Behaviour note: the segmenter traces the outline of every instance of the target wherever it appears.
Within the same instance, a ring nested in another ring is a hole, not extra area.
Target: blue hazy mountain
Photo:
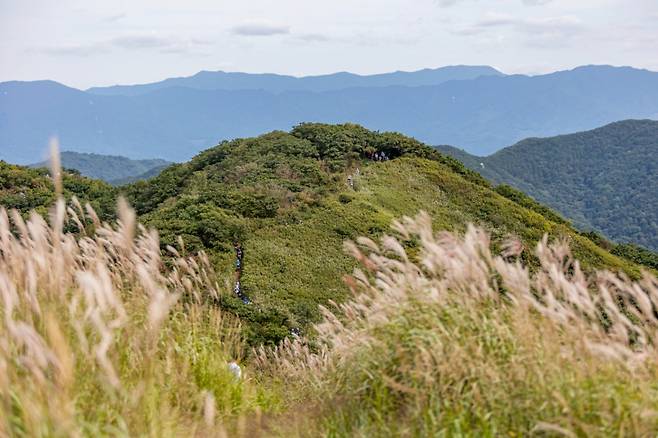
[[[172,87],[134,96],[95,94],[74,89],[50,81],[28,82],[8,82],[0,84],[0,159],[20,163],[31,163],[39,160],[50,136],[58,134],[63,149],[140,158],[160,157],[172,161],[184,161],[199,151],[224,139],[247,137],[277,129],[287,130],[298,123],[310,121],[333,123],[354,122],[376,130],[399,131],[430,144],[453,144],[477,155],[487,155],[527,137],[543,137],[591,129],[614,121],[632,118],[658,118],[658,73],[625,67],[589,66],[541,76],[484,76],[473,79],[450,81],[431,86],[358,87],[327,91],[202,90],[185,87]]]
[[[213,71],[202,71],[189,77],[170,78],[159,82],[135,85],[121,85],[106,87],[96,87],[88,89],[89,93],[107,95],[123,95],[132,96],[172,87],[183,87],[202,90],[261,90],[273,92],[296,91],[314,91],[319,92],[358,87],[414,86],[426,86],[437,85],[452,80],[473,79],[482,76],[502,76],[501,72],[489,66],[448,66],[435,69],[427,69],[411,72],[398,72],[370,75],[361,75],[345,72],[325,75],[300,77],[272,74],[254,74],[234,72]]]

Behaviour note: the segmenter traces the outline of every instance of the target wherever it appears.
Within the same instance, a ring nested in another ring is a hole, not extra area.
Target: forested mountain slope
[[[122,156],[104,155],[89,153],[82,153],[67,151],[61,152],[61,162],[63,167],[67,169],[74,169],[80,172],[81,175],[111,183],[118,180],[124,180],[134,178],[139,178],[143,175],[153,175],[157,174],[156,168],[160,170],[171,163],[167,161],[160,159],[132,160]],[[30,167],[49,167],[46,161],[30,165]]]
[[[502,189],[493,190],[487,181],[455,160],[415,140],[395,133],[376,133],[355,125],[301,124],[289,133],[277,131],[257,137],[225,142],[196,156],[190,162],[171,165],[154,178],[115,189],[104,183],[67,173],[64,182],[66,196],[91,201],[103,218],[110,218],[117,194],[123,194],[137,210],[141,222],[159,231],[163,247],[169,245],[186,254],[205,249],[214,267],[225,281],[218,305],[243,319],[250,343],[277,342],[295,329],[303,330],[319,317],[318,305],[343,300],[349,292],[341,277],[351,273],[357,262],[343,252],[343,241],[361,236],[379,237],[388,231],[393,220],[425,209],[432,217],[437,230],[464,231],[468,223],[479,225],[491,232],[496,248],[509,236],[518,236],[529,249],[547,233],[553,238],[569,238],[575,253],[586,269],[605,267],[638,276],[641,257],[616,256],[575,230],[558,215],[519,192]],[[31,169],[2,164],[0,205],[25,211],[35,207],[43,212],[54,200],[51,181],[44,169]],[[234,292],[235,278],[234,242],[241,245],[245,254],[241,269],[241,291],[250,303],[245,305]],[[524,260],[531,269],[538,264],[531,251],[525,251]],[[389,160],[372,159],[382,151]],[[414,240],[405,243],[413,255]]]
[[[492,181],[511,185],[530,195],[542,203],[552,207],[573,221],[576,226],[585,229],[595,230],[616,241],[636,243],[656,251],[658,246],[658,122],[649,120],[628,120],[611,124],[595,130],[549,138],[530,138],[487,157],[477,157],[451,147],[438,147],[441,151],[451,155]]]
[[[102,225],[90,208],[83,215],[77,204],[53,206],[53,186],[45,171],[0,164],[0,270],[2,396],[0,427],[2,436],[492,436],[503,435],[652,436],[657,429],[652,410],[657,404],[658,280],[575,231],[556,214],[506,185],[493,190],[482,177],[433,149],[398,134],[377,134],[354,125],[336,126],[306,124],[292,130],[224,143],[183,164],[171,166],[153,180],[121,189],[141,211],[140,218],[122,201],[116,217]],[[107,184],[66,173],[64,193],[94,200],[116,194]],[[31,214],[28,222],[3,207],[36,208],[50,216]],[[159,232],[136,226],[139,221],[155,227]],[[399,218],[422,209],[431,213]],[[551,240],[535,243],[546,232]]]

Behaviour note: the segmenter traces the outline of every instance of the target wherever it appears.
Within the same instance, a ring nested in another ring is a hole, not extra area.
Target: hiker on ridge
[[[244,254],[242,247],[238,242],[234,242],[234,246],[236,254],[236,269],[237,271],[241,271],[242,266],[242,262]]]

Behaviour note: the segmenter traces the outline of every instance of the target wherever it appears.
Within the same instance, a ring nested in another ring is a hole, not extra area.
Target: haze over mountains
[[[649,120],[628,120],[615,123],[590,131],[548,138],[530,138],[503,149],[488,157],[477,157],[452,147],[438,147],[441,151],[455,157],[493,182],[509,184],[530,195],[540,202],[554,208],[570,219],[581,229],[595,230],[618,242],[634,242],[658,252],[658,141],[658,122]]]
[[[404,132],[430,144],[450,144],[480,155],[486,155],[526,137],[547,136],[590,129],[621,119],[658,117],[658,73],[630,68],[589,66],[541,76],[505,76],[485,67],[469,67],[362,77],[340,74],[317,78],[290,79],[286,77],[202,72],[192,78],[172,80],[150,85],[82,91],[49,81],[25,82],[7,82],[0,84],[0,159],[18,163],[34,162],[41,158],[48,137],[57,134],[65,150],[127,156],[131,158],[157,157],[179,162],[222,140],[249,136],[276,129],[287,130],[299,123],[308,121],[360,123],[372,129]],[[237,88],[248,85],[259,89],[204,89],[216,86],[228,87],[227,81]],[[299,89],[286,91],[287,83],[296,83]],[[359,83],[357,88],[335,88]],[[433,76],[437,84],[427,85]],[[489,75],[474,78],[479,72]]]

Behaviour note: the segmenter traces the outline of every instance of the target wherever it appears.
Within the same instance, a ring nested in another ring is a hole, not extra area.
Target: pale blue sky
[[[658,71],[658,0],[244,0],[240,1],[202,0],[113,0],[0,0],[0,81],[15,80],[53,79],[74,87],[158,81],[167,77],[191,75],[200,70],[267,72],[298,75],[319,74],[345,70],[363,74],[460,64],[488,64],[508,73],[541,73],[587,64],[631,65]]]

